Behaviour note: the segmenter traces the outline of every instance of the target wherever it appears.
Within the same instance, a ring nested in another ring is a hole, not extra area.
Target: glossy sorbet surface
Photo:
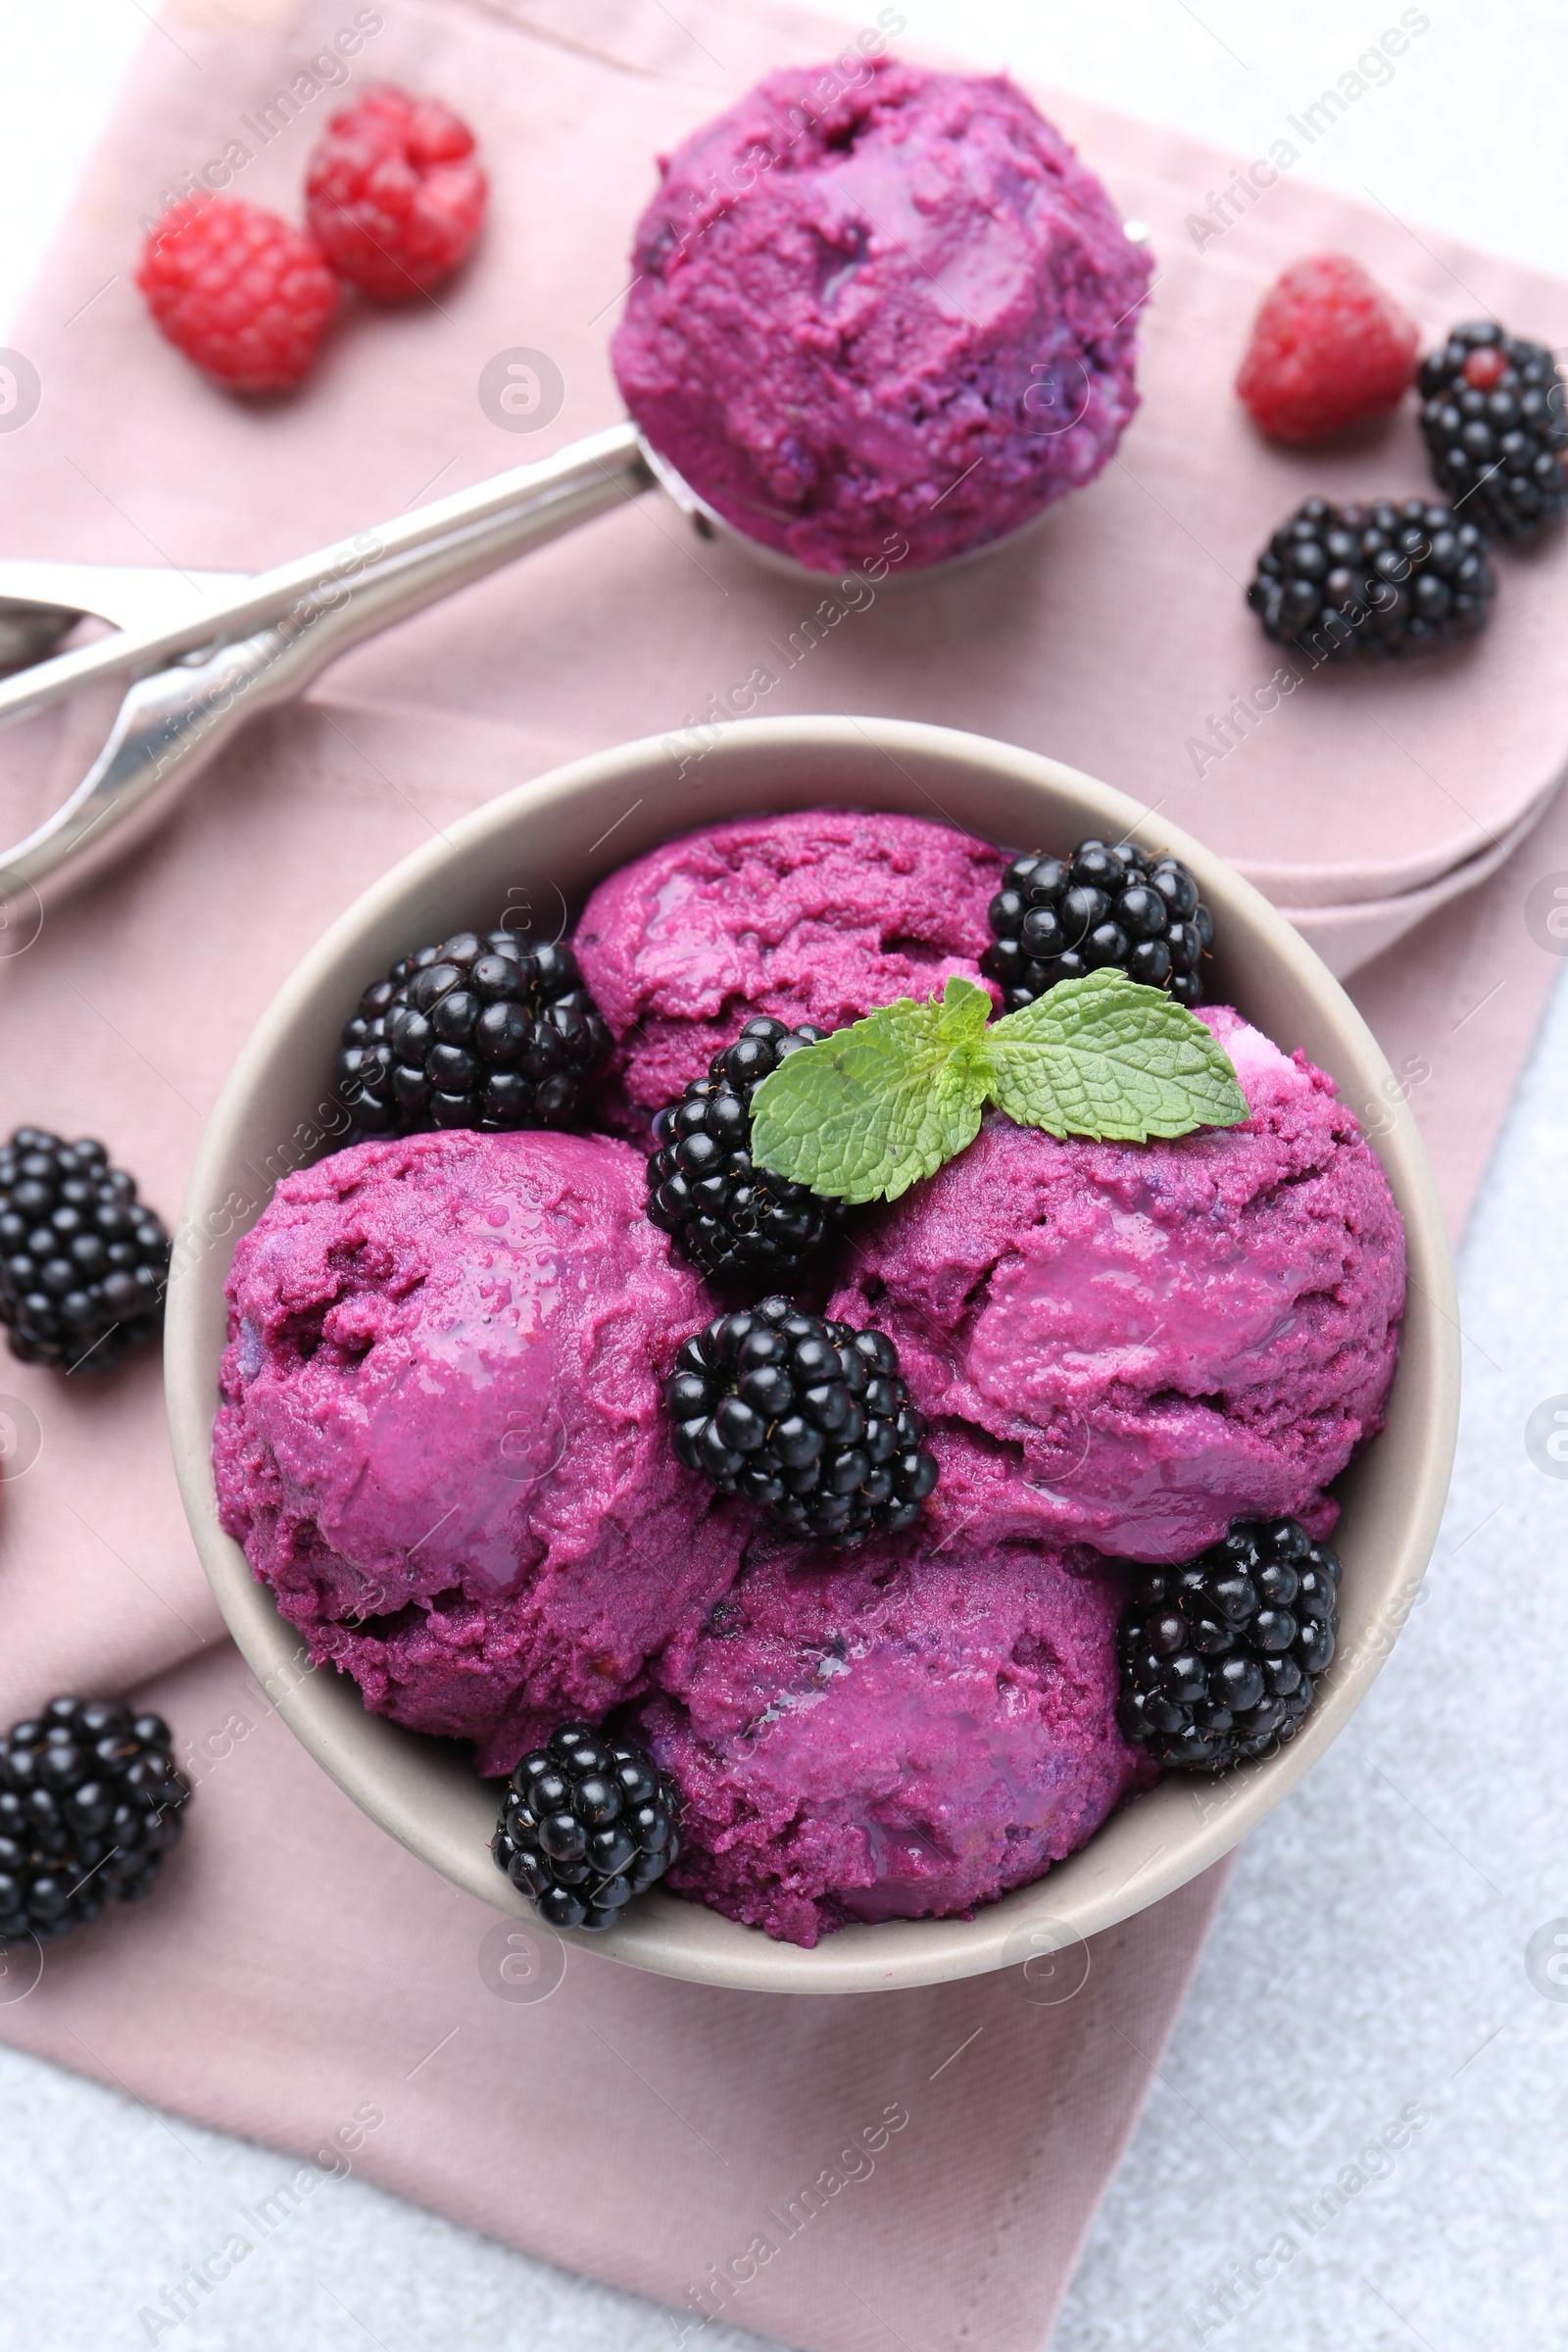
[[[590,896],[573,942],[585,981],[616,1039],[616,1085],[633,1113],[645,1119],[680,1094],[756,1012],[834,1030],[904,995],[925,1000],[956,974],[977,982],[979,958],[990,942],[986,908],[1000,884],[1004,853],[948,825],[893,813],[811,810],[739,820],[672,840],[612,875]]]
[[[290,1177],[235,1253],[215,1456],[221,1518],[313,1651],[354,1674],[371,1706],[416,1729],[474,1739],[481,1772],[499,1772],[563,1716],[600,1715],[638,1687],[648,1659],[682,1623],[696,1623],[734,1576],[745,1525],[736,1511],[674,1462],[660,1406],[660,1376],[681,1339],[711,1312],[704,1291],[643,1215],[643,1164],[630,1149],[610,1139],[540,1133],[484,1136],[461,1132],[362,1145]]]
[[[1182,1560],[1221,1537],[1235,1518],[1292,1515],[1325,1535],[1338,1514],[1326,1487],[1377,1431],[1395,1368],[1404,1291],[1403,1229],[1381,1165],[1328,1078],[1298,1054],[1289,1057],[1226,1007],[1200,1012],[1231,1057],[1252,1114],[1240,1126],[1139,1147],[1055,1139],[991,1114],[974,1146],[857,1230],[852,1275],[827,1311],[890,1334],[943,1469],[931,1513],[942,1528],[971,1525],[1143,1560]]]
[[[1136,318],[1152,268],[1095,176],[1010,80],[931,73],[884,59],[873,64],[783,70],[695,134],[670,158],[636,233],[633,283],[612,351],[621,394],[651,444],[718,514],[750,536],[816,569],[878,562],[925,565],[1004,536],[1102,470],[1133,412]]]
[[[817,1568],[820,1555],[757,1542],[741,1579],[699,1635],[672,1642],[658,1670],[660,1693],[642,1702],[637,1717],[658,1758],[682,1787],[688,1839],[670,1884],[777,1937],[809,1946],[826,1931],[861,1921],[960,1914],[1031,1880],[1085,1841],[1122,1799],[1155,1776],[1116,1730],[1114,1631],[1123,1593],[1115,1572],[1020,1544],[955,1544],[937,1555],[913,1537],[875,1539],[846,1566]]]

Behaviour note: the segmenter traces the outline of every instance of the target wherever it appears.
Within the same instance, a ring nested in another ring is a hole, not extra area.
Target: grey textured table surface
[[[1053,2352],[1160,2352],[1208,2343],[1241,2352],[1568,2345],[1559,2251],[1568,2187],[1568,1984],[1548,1973],[1554,1921],[1568,1934],[1568,1710],[1562,1706],[1568,1482],[1536,1468],[1524,1442],[1530,1413],[1568,1387],[1568,1004],[1559,991],[1496,1152],[1460,1263],[1468,1388],[1458,1472],[1440,1555],[1396,1655],[1355,1723],[1309,1782],[1249,1844],[1127,2161],[1103,2205],[1053,2340]],[[0,2246],[0,2351],[103,2352],[147,2342],[137,2312],[282,2177],[283,2159],[154,2113],[31,2060],[0,2051],[9,2195]],[[657,2308],[521,2257],[351,2180],[314,2201],[178,2336],[191,2347],[329,2352],[370,2341],[392,2352],[662,2352],[673,2339]],[[1394,81],[1348,115],[1299,167],[1309,176],[1549,269],[1567,265],[1560,196],[1560,118],[1568,83],[1568,17],[1523,0],[1438,2]],[[1113,10],[1071,11],[1054,0],[902,0],[914,35],[1254,153],[1401,14],[1393,1],[1327,0],[1291,18],[1233,0],[1125,0]],[[74,0],[58,10],[0,0],[0,318],[13,312],[135,44],[153,34],[139,0]],[[757,2342],[714,2329],[712,2352]]]

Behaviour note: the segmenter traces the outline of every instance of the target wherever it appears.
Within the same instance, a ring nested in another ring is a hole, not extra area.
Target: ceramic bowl
[[[1299,1047],[1332,1076],[1376,1145],[1405,1222],[1410,1299],[1385,1432],[1341,1481],[1342,1626],[1339,1655],[1298,1737],[1273,1756],[1217,1778],[1174,1773],[1108,1821],[1080,1852],[972,1918],[855,1925],[803,1951],[657,1888],[591,1947],[625,1964],[714,1985],[831,1994],[917,1984],[1017,1965],[1072,1976],[1081,1940],[1163,1897],[1214,1862],[1280,1803],[1344,1728],[1385,1658],[1428,1564],[1446,1492],[1457,1418],[1458,1335],[1449,1249],[1425,1152],[1383,1054],[1345,993],[1286,920],[1227,864],[1116,791],[1046,757],[973,735],[904,721],[804,716],[736,722],[707,735],[645,739],[561,767],[483,807],[395,868],[342,916],[289,980],[243,1050],[206,1130],[182,1211],[165,1340],[169,1404],[177,1472],[199,1553],[237,1643],[311,1754],[378,1824],[452,1881],[501,1911],[533,1917],[489,1857],[497,1786],[476,1780],[464,1747],[419,1737],[365,1710],[354,1683],[328,1670],[300,1675],[300,1642],[219,1524],[209,1451],[225,1324],[223,1279],[259,1168],[280,1173],[309,1155],[346,1007],[413,942],[496,924],[525,903],[536,924],[557,905],[564,923],[605,874],[675,834],[745,813],[834,805],[944,818],[1002,844],[1059,847],[1094,834],[1171,850],[1193,867],[1218,925],[1209,1001],[1231,1004],[1288,1050]]]

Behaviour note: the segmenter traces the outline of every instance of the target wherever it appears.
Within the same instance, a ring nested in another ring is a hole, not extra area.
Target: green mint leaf
[[[967,1146],[978,1132],[987,1089],[984,1032],[992,1002],[986,992],[960,977],[950,978],[942,999],[919,1004],[906,997],[793,1054],[762,1082],[753,1099],[752,1157],[756,1163],[825,1196],[856,1203],[899,1196]]]
[[[1229,1058],[1204,1025],[1161,990],[1135,983],[1118,970],[1107,969],[1058,984],[1029,1005],[992,1024],[979,1050],[988,1070],[990,1099],[1011,1119],[1054,1134],[1132,1142],[1182,1136],[1200,1126],[1228,1127],[1250,1115]]]

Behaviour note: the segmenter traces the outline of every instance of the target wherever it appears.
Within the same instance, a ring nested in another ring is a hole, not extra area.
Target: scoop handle
[[[206,644],[237,642],[281,617],[293,605],[377,566],[483,523],[514,520],[518,531],[514,553],[538,542],[529,530],[537,522],[539,539],[551,537],[652,483],[636,429],[628,422],[579,441],[544,461],[506,472],[244,581],[240,587],[172,621],[119,633],[31,666],[0,682],[0,726],[32,714],[90,683],[129,672],[140,673]],[[557,524],[551,519],[564,507],[569,518]]]
[[[179,792],[250,716],[301,691],[329,662],[364,639],[654,485],[634,427],[627,425],[573,445],[540,466],[519,468],[360,537],[246,582],[198,616],[111,637],[0,682],[0,721],[42,708],[93,678],[139,667],[98,760],[61,808],[0,858],[0,930],[25,934],[30,912],[49,894],[104,868],[162,818]]]

